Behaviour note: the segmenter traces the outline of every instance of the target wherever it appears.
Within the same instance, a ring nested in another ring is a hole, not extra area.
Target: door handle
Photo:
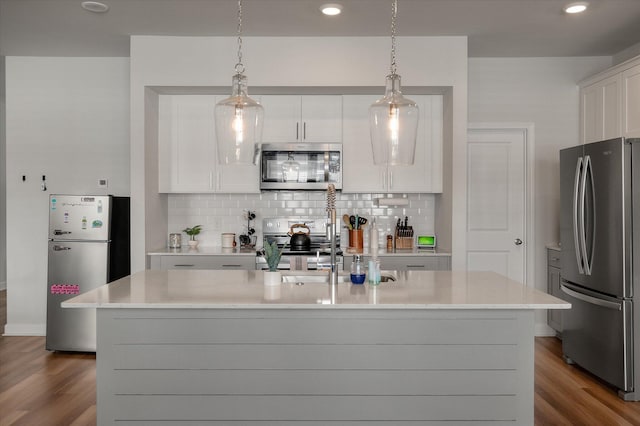
[[[567,294],[585,302],[606,308],[621,311],[622,309],[622,304],[605,300],[599,299],[595,297],[580,293],[569,288],[563,284],[561,284],[560,287],[563,292]]]
[[[579,235],[581,227],[579,223],[579,204],[581,200],[580,191],[580,183],[582,171],[583,161],[582,157],[579,157],[576,164],[576,168],[574,176],[573,210],[573,227],[574,247],[578,271],[580,274],[584,274],[582,251]]]
[[[54,245],[53,248],[54,251],[60,251],[71,250],[71,247],[67,247],[58,245]]]
[[[514,244],[517,246],[519,246],[523,244],[523,242],[520,238],[516,238],[514,241]]]

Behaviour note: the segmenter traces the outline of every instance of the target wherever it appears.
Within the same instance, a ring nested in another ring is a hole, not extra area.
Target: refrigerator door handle
[[[54,245],[53,248],[54,251],[60,251],[71,250],[71,247],[62,246],[58,245]]]
[[[583,161],[582,157],[579,157],[576,164],[576,168],[574,178],[573,205],[573,232],[575,252],[578,271],[580,274],[584,274],[582,255],[582,249],[578,235],[579,235],[580,229],[578,218],[578,208],[580,200],[580,184]]]
[[[586,189],[587,167],[587,156],[585,156],[582,162],[580,185],[579,208],[579,217],[578,221],[580,229],[579,230],[580,247],[583,269],[585,275],[590,275],[590,272],[588,268],[588,261],[586,247],[586,238],[585,215]]]
[[[583,218],[582,222],[583,232],[583,251],[585,274],[590,276],[592,272],[593,252],[595,233],[596,220],[595,213],[595,192],[592,166],[590,156],[586,154],[585,159],[585,164],[583,172],[583,192],[582,196],[584,201],[586,201],[586,191],[587,179],[588,177],[591,189],[591,195],[592,197],[589,211],[591,215],[592,228],[590,245],[591,249],[589,253],[587,250],[586,237],[586,224]],[[584,208],[584,202],[583,204],[583,210]]]
[[[575,298],[591,304],[600,306],[606,308],[621,311],[622,309],[622,303],[613,302],[601,299],[578,292],[573,290],[569,288],[563,284],[561,284],[560,287],[563,292]]]

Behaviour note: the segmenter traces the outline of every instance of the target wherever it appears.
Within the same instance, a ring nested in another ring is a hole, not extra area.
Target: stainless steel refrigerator
[[[639,318],[640,300],[634,300],[640,288],[640,139],[618,138],[560,150],[561,176],[561,289],[573,308],[563,313],[562,347],[565,358],[570,363],[574,362],[617,388],[621,397],[627,400],[640,400],[639,386],[640,354],[639,324],[634,324],[634,318]]]
[[[73,351],[96,352],[96,309],[65,309],[60,306],[61,302],[78,294],[83,293],[130,274],[130,201],[128,197],[78,195],[51,195],[49,201],[49,227],[47,297],[46,349],[54,351]]]

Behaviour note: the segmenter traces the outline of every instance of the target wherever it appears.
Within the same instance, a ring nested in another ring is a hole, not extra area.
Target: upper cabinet
[[[622,81],[623,93],[622,97],[623,111],[623,126],[624,136],[629,137],[640,137],[640,64],[622,72]]]
[[[174,193],[259,193],[259,167],[252,165],[217,165],[217,150],[216,146],[214,112],[215,103],[227,96],[199,95],[162,95],[159,101],[158,157],[159,163],[159,192]]]
[[[580,130],[582,143],[587,143],[619,137],[640,137],[640,58],[620,65],[590,79],[580,87]]]
[[[621,106],[621,75],[615,75],[582,88],[581,95],[582,139],[582,143],[588,143],[617,137],[621,135],[621,116],[620,112]]]
[[[417,102],[420,110],[420,116],[416,146],[415,160],[413,166],[378,166],[374,164],[370,138],[368,111],[369,106],[381,96],[378,95],[354,95],[343,97],[343,153],[344,157],[343,178],[343,192],[432,193],[442,192],[443,104],[442,95],[409,95],[408,97]]]
[[[279,142],[342,143],[342,95],[265,95],[260,98],[264,109],[264,126],[262,139],[264,143],[274,143]]]

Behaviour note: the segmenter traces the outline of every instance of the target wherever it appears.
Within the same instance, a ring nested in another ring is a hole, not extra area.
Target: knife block
[[[395,248],[398,249],[413,249],[414,245],[412,237],[400,237],[396,236],[395,241]]]

